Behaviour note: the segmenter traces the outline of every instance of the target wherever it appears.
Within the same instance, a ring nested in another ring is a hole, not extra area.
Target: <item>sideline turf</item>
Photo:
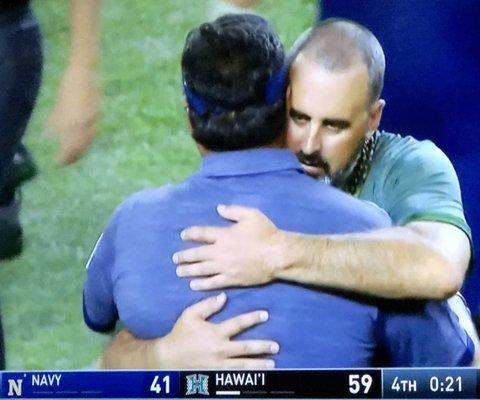
[[[97,139],[88,155],[73,166],[63,169],[55,167],[55,144],[42,138],[47,115],[53,104],[57,88],[67,61],[68,51],[68,0],[34,0],[34,6],[43,29],[45,53],[44,81],[26,141],[38,161],[40,172],[39,178],[24,187],[22,217],[25,233],[26,249],[21,258],[0,265],[1,305],[6,337],[8,369],[63,369],[86,368],[99,355],[107,337],[90,332],[84,325],[81,313],[81,290],[85,272],[84,267],[92,247],[114,209],[125,196],[143,188],[159,186],[171,182],[179,182],[196,168],[199,158],[187,132],[184,120],[179,70],[179,58],[186,34],[191,28],[212,17],[218,0],[104,0],[102,50],[103,116]],[[273,22],[287,46],[314,20],[316,0],[265,0],[257,10]]]

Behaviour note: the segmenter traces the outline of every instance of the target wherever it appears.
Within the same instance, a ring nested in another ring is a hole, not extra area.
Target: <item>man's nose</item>
[[[321,151],[322,146],[321,141],[321,137],[319,132],[318,129],[312,126],[312,128],[309,133],[309,135],[305,143],[304,144],[302,151],[303,149],[304,154],[310,154]]]

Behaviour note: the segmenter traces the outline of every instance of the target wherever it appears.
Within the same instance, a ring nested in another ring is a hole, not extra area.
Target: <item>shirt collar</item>
[[[254,149],[213,153],[203,157],[202,164],[198,172],[199,175],[212,177],[248,175],[285,170],[298,170],[304,172],[294,153],[289,150],[281,149],[268,149]]]

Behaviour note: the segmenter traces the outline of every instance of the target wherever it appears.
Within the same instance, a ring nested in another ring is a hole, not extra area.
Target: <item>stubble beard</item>
[[[365,138],[359,145],[353,154],[350,160],[345,167],[338,171],[332,174],[327,175],[323,179],[325,182],[335,187],[340,188],[344,186],[345,182],[349,179],[361,157],[362,151],[363,148],[367,139]]]

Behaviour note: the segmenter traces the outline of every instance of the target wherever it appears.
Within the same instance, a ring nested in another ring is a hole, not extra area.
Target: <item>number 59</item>
[[[364,394],[368,393],[371,387],[373,380],[371,376],[367,374],[361,376],[357,374],[352,374],[354,375],[349,375],[349,389],[350,393],[355,394],[359,393],[363,385],[363,392]]]

